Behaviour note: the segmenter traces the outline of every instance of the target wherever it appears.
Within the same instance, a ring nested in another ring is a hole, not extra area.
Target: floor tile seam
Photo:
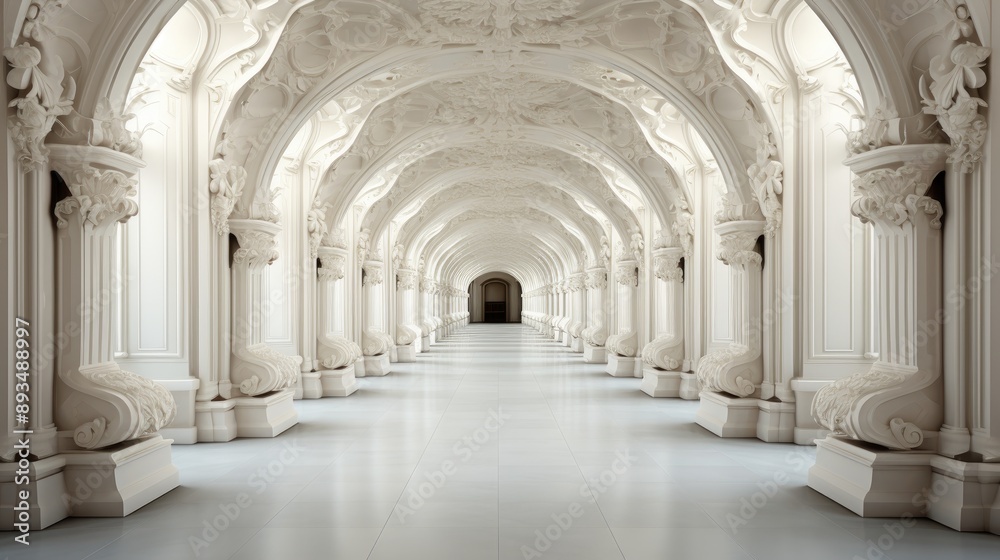
[[[405,493],[411,482],[421,461],[426,454],[434,435],[440,427],[442,421],[445,415],[442,414],[431,433],[431,437],[426,444],[422,453],[409,477],[401,490],[394,504],[398,504],[400,500]],[[377,536],[373,542],[366,559],[371,560],[371,557],[389,522],[395,510],[395,505],[388,514]],[[455,396],[461,383],[461,381],[452,391],[449,397],[447,406],[445,408],[445,413],[454,401]],[[464,381],[466,373],[462,373],[462,380]]]

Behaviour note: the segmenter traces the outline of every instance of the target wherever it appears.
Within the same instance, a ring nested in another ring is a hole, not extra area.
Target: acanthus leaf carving
[[[931,227],[940,228],[943,209],[940,203],[925,194],[929,186],[926,172],[913,165],[904,165],[896,169],[881,168],[863,173],[854,180],[855,193],[857,197],[852,204],[851,212],[864,223],[875,222],[887,225],[901,226],[919,212],[929,215]]]
[[[116,222],[124,222],[138,213],[138,206],[135,200],[137,180],[119,171],[111,169],[100,169],[87,165],[79,168],[63,171],[68,174],[64,179],[72,195],[56,203],[54,211],[59,229],[67,227],[69,215],[75,212],[80,214],[82,223],[101,228],[107,227]]]

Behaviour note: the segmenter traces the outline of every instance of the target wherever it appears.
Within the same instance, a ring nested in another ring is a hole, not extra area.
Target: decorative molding
[[[928,87],[924,75],[920,79],[920,91],[924,106],[924,113],[935,116],[944,131],[951,140],[951,147],[948,152],[948,162],[958,164],[962,173],[970,173],[982,158],[982,149],[986,140],[988,124],[986,119],[978,110],[988,105],[984,100],[971,94],[969,90],[981,88],[986,84],[987,76],[982,68],[991,52],[990,48],[967,42],[955,46],[947,60],[942,56],[936,56],[931,60],[929,70],[932,82]]]
[[[217,158],[209,162],[210,177],[209,190],[212,198],[210,212],[211,220],[218,235],[223,236],[230,232],[229,218],[241,198],[247,177],[246,171],[241,165],[232,165],[222,158]]]
[[[363,263],[363,286],[376,286],[380,284],[384,281],[384,272],[383,263],[379,261],[368,260]]]
[[[765,233],[768,237],[773,237],[780,228],[782,221],[782,208],[781,199],[783,176],[783,166],[777,159],[777,146],[770,130],[765,124],[753,118],[751,128],[757,144],[755,162],[748,167],[747,171],[751,187],[756,195],[758,204],[766,220]]]
[[[43,46],[39,48],[28,42],[4,49],[3,53],[11,68],[6,77],[6,84],[23,94],[13,99],[8,106],[17,108],[7,124],[10,136],[17,150],[17,159],[23,171],[38,169],[48,160],[48,150],[44,143],[46,137],[52,129],[58,117],[71,114],[76,90],[75,80],[64,70],[62,59]],[[25,37],[30,37],[39,42],[53,35],[40,20],[24,22],[22,32]],[[61,7],[62,2],[47,4],[53,6]],[[37,5],[33,5],[36,14],[40,14]]]
[[[615,267],[615,279],[618,284],[625,286],[638,286],[639,282],[638,273],[638,262],[631,260],[626,260],[624,261],[619,261]]]
[[[74,169],[63,168],[60,162],[54,162],[53,166],[62,170],[60,174],[66,183],[71,195],[57,202],[54,209],[58,228],[67,228],[69,215],[75,212],[80,214],[82,224],[104,230],[117,222],[123,223],[138,213],[138,206],[135,200],[137,192],[137,180],[116,169],[98,169],[86,163]]]
[[[864,223],[872,222],[888,226],[901,226],[910,220],[919,211],[930,216],[930,227],[940,228],[943,209],[940,203],[926,195],[931,177],[926,171],[908,163],[896,169],[884,168],[868,171],[859,175],[853,182],[856,197],[850,211]]]
[[[683,282],[683,270],[680,266],[680,259],[684,257],[683,250],[678,247],[667,247],[659,249],[653,251],[653,267],[654,275],[661,280],[671,282]]]
[[[335,281],[343,279],[345,275],[346,265],[346,250],[330,247],[320,247],[318,250],[318,257],[321,265],[316,269],[320,280]]]
[[[402,290],[414,290],[418,288],[419,278],[417,272],[413,270],[401,269],[397,269],[396,277],[397,279],[397,289]]]
[[[233,254],[232,261],[234,265],[243,265],[250,269],[262,269],[276,260],[279,256],[276,240],[276,236],[280,228],[273,223],[257,220],[234,219],[229,221],[231,229],[240,247]]]

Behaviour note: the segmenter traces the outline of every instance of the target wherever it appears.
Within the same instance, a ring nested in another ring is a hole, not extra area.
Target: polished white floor
[[[125,519],[69,519],[33,536],[31,549],[0,543],[0,558],[157,560],[205,559],[462,560],[491,559],[602,560],[828,559],[885,558],[898,560],[1000,558],[1000,536],[957,533],[925,520],[907,528],[890,519],[861,519],[804,486],[813,448],[716,438],[693,423],[697,402],[650,398],[638,390],[639,379],[612,378],[567,349],[519,325],[472,325],[419,357],[416,364],[395,364],[390,376],[361,379],[362,389],[351,398],[299,401],[300,424],[276,439],[242,439],[227,443],[173,447],[183,486]],[[213,521],[226,528],[215,535],[204,530]],[[244,493],[246,508],[234,505]],[[491,432],[498,415],[504,423]],[[257,472],[270,467],[273,476]]]

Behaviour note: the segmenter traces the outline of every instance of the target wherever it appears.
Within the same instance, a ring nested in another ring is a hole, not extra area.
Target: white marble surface
[[[360,379],[361,390],[349,398],[296,401],[301,423],[274,439],[240,439],[227,443],[174,446],[175,463],[181,470],[182,487],[125,519],[70,519],[33,535],[31,549],[0,543],[0,558],[153,560],[193,558],[272,559],[501,559],[644,560],[885,558],[897,560],[1000,558],[1000,536],[955,532],[924,519],[900,533],[884,529],[895,520],[860,518],[805,487],[806,472],[815,449],[749,440],[721,440],[693,423],[698,402],[650,398],[639,391],[640,379],[608,377],[602,364],[585,365],[580,355],[519,325],[472,325],[457,332],[411,363],[396,364],[390,377]],[[253,501],[197,556],[190,540],[242,492]],[[454,471],[413,514],[402,516],[398,507],[447,461],[454,462]],[[579,513],[540,556],[528,552],[557,515]],[[492,411],[507,417],[496,433],[485,429]],[[254,472],[269,465],[277,473],[269,483]],[[626,450],[635,460],[626,470],[615,459]],[[477,437],[483,442],[475,452],[462,438]],[[879,543],[892,545],[874,552],[867,549]],[[774,491],[765,499],[760,484]],[[590,503],[581,488],[597,499]]]

